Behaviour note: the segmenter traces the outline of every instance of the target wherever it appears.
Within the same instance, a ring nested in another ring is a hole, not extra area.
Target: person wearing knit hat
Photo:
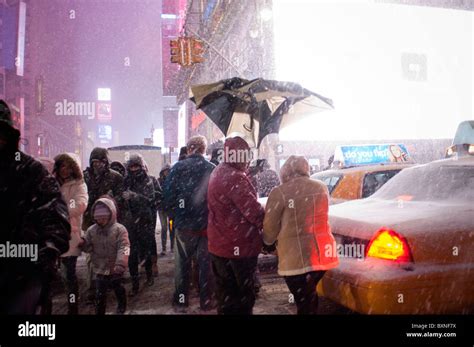
[[[67,206],[63,200],[56,179],[52,177],[41,163],[19,150],[20,133],[14,126],[10,109],[4,101],[0,99],[0,245],[9,242],[19,244],[34,244],[39,249],[37,259],[16,257],[0,259],[0,314],[35,314],[39,312],[45,314],[51,313],[51,305],[50,287],[56,271],[56,266],[59,255],[67,251],[69,246],[70,228]]]
[[[109,209],[106,205],[100,203],[95,206],[95,208],[93,214],[95,222],[101,226],[105,226],[109,222],[111,215],[111,213]]]

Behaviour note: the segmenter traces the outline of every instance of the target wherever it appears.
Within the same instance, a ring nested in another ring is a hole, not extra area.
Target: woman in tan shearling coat
[[[316,288],[317,284],[326,271],[339,265],[335,250],[331,250],[335,243],[328,221],[328,205],[329,195],[326,186],[321,182],[309,178],[310,170],[309,164],[303,156],[290,156],[281,169],[280,175],[282,184],[271,191],[266,206],[263,233],[263,238],[265,245],[272,245],[276,243],[279,257],[278,272],[285,280],[297,306],[297,314],[316,314],[318,303]]]

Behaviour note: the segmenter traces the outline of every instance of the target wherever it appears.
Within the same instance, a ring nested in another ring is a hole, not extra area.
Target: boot
[[[152,286],[154,283],[154,277],[153,266],[146,268],[146,278],[147,276],[146,285],[148,286]],[[157,263],[156,262],[152,264],[152,265]]]
[[[106,298],[104,294],[100,294],[96,297],[95,304],[95,311],[96,315],[105,315],[106,311]]]
[[[157,261],[158,263],[158,259],[157,256],[152,256],[151,259],[152,265],[152,269],[153,275],[154,277],[158,277],[159,273],[158,266]]]
[[[153,275],[147,275],[147,279],[145,283],[148,286],[152,286],[154,284],[154,280]]]
[[[130,297],[133,297],[137,295],[139,290],[139,279],[138,277],[136,278],[132,278],[132,289],[130,293],[129,294]]]
[[[117,295],[117,300],[118,304],[116,312],[118,315],[122,315],[126,312],[127,304],[127,300],[125,292],[125,290],[122,291],[124,292],[119,292],[121,293]]]

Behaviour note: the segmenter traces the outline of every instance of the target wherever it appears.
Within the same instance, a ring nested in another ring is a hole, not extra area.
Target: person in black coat
[[[57,181],[48,172],[42,164],[19,150],[20,132],[14,128],[10,111],[6,103],[0,99],[0,244],[9,246],[10,250],[15,248],[20,250],[19,245],[25,245],[29,248],[18,253],[16,257],[0,257],[0,314],[33,314],[38,313],[51,314],[50,285],[55,275],[59,255],[67,251],[69,247],[70,229],[68,210],[66,204],[62,198]],[[18,257],[19,253],[25,256]]]
[[[129,261],[129,269],[132,280],[132,296],[137,295],[139,288],[139,277],[138,266],[140,261],[144,262],[147,279],[146,283],[149,287],[154,284],[153,273],[153,259],[156,254],[155,227],[156,219],[156,200],[155,187],[153,181],[147,173],[146,164],[140,154],[132,153],[126,165],[128,175],[125,179],[125,190],[123,194],[124,198],[129,204],[132,221],[128,227],[131,249]],[[155,249],[153,252],[153,244]]]
[[[83,174],[85,183],[86,183],[89,197],[88,205],[83,217],[83,230],[87,230],[94,222],[92,215],[92,207],[99,198],[105,195],[112,197],[116,201],[118,208],[118,222],[124,225],[128,228],[131,222],[131,218],[127,201],[123,200],[124,179],[122,175],[115,170],[111,169],[108,154],[108,149],[97,147],[91,151],[89,162],[89,167],[84,170]],[[88,254],[86,258],[88,269],[87,283],[88,289],[87,300],[92,303],[95,297],[94,277],[91,266],[90,257]]]

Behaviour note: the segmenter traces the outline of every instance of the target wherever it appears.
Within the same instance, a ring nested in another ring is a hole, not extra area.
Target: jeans
[[[255,289],[255,274],[257,266],[257,257],[253,257],[236,259],[223,258],[211,254],[213,272],[215,277],[216,286],[217,310],[217,314],[242,315],[251,315],[253,311],[253,307],[255,303],[256,296]]]
[[[67,294],[68,302],[68,314],[78,314],[78,297],[79,293],[77,276],[76,275],[76,271],[77,257],[75,256],[61,257],[61,276],[65,285]]]
[[[162,248],[162,252],[166,252],[167,237],[168,231],[170,235],[170,250],[173,250],[174,242],[174,233],[169,227],[169,221],[168,217],[166,213],[162,211],[158,211],[159,215],[161,227],[161,236]]]
[[[301,275],[289,276],[285,276],[284,278],[290,291],[294,298],[297,308],[297,315],[312,315],[317,314],[318,302],[318,296],[316,290],[317,285],[325,273],[325,271],[313,271]]]
[[[211,301],[212,291],[210,264],[210,260],[208,250],[208,241],[207,237],[202,235],[198,232],[177,230],[175,241],[175,291],[173,300],[175,305],[188,306],[189,302],[188,295],[191,278],[191,262],[194,254],[196,254],[198,268],[200,304],[202,308],[207,307]]]
[[[108,289],[111,288],[114,290],[117,300],[118,305],[117,310],[118,313],[124,313],[126,309],[126,292],[123,286],[123,277],[120,275],[97,275],[95,280],[96,286],[96,307],[95,305],[97,315],[105,315],[106,310],[107,294]]]

